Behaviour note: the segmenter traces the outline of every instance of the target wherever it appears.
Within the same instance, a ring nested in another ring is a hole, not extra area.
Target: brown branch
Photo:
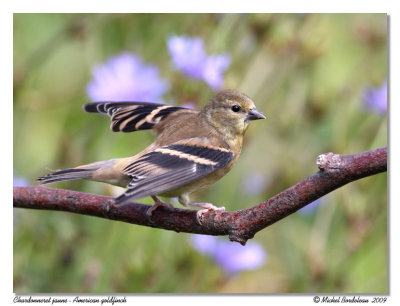
[[[228,235],[232,241],[236,241],[244,245],[248,239],[252,239],[257,232],[289,215],[310,203],[336,189],[350,182],[382,172],[387,171],[387,147],[377,149],[352,155],[345,156],[329,153],[318,156],[317,163],[320,171],[312,175],[266,201],[248,209],[230,212],[209,212],[204,214],[200,225],[196,220],[196,210],[159,207],[153,214],[151,218],[147,217],[146,211],[151,206],[137,203],[133,203],[121,206],[115,206],[113,198],[109,197],[73,191],[40,187],[14,187],[14,207],[65,211],[94,216],[136,224],[181,232],[215,235]]]

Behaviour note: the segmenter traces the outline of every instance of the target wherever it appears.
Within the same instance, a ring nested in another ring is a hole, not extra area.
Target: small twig
[[[132,203],[121,206],[115,206],[113,198],[109,197],[73,191],[40,187],[14,187],[14,207],[65,211],[94,216],[136,224],[181,232],[215,235],[228,235],[232,241],[236,241],[244,245],[248,239],[252,239],[257,232],[289,215],[310,203],[336,189],[350,182],[382,172],[387,170],[387,147],[351,155],[344,156],[331,153],[320,155],[316,161],[320,171],[312,175],[266,201],[248,209],[230,212],[210,212],[203,214],[200,225],[196,220],[196,211],[192,210],[163,207],[159,207],[150,218],[145,213],[151,206],[137,203]]]

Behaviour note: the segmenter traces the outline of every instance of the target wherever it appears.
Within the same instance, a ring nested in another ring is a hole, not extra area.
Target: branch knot
[[[328,153],[322,154],[318,156],[316,163],[318,167],[321,171],[337,171],[341,169],[342,167],[342,155],[330,152]]]

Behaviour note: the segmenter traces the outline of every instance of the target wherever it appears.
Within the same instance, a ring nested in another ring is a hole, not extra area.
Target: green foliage
[[[162,77],[170,81],[171,89],[165,96],[166,103],[182,104],[191,100],[200,108],[214,93],[204,82],[188,79],[172,69],[166,43],[168,37],[175,34],[201,37],[209,54],[228,52],[231,56],[231,65],[225,74],[225,87],[241,90],[251,97],[268,119],[253,124],[248,131],[242,156],[231,172],[218,183],[193,197],[200,201],[209,201],[231,210],[244,209],[270,197],[317,171],[315,160],[318,155],[330,151],[342,154],[351,154],[387,145],[387,117],[363,110],[362,105],[362,92],[366,85],[379,86],[387,75],[387,16],[382,14],[73,14],[14,14],[14,173],[31,181],[49,171],[100,160],[133,155],[153,141],[151,133],[118,134],[109,131],[107,118],[84,113],[80,107],[88,101],[85,91],[93,65],[124,51],[141,55],[146,63],[159,65]],[[284,292],[387,293],[387,175],[381,174],[350,184],[324,197],[317,208],[308,214],[294,214],[257,234],[255,238],[268,251],[268,260],[261,269],[229,277],[210,259],[196,252],[190,245],[191,235],[166,231],[66,213],[14,209],[14,291],[19,293],[50,292],[174,292]],[[94,182],[75,181],[59,183],[52,186],[108,195],[117,195],[123,190]],[[261,173],[267,185],[259,194],[247,194],[242,181],[251,173]]]

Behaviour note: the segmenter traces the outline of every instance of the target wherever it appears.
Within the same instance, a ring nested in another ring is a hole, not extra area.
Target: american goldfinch
[[[150,216],[158,206],[173,206],[160,200],[156,196],[178,197],[178,201],[184,206],[200,207],[196,217],[208,210],[225,210],[224,207],[217,207],[209,203],[196,203],[190,202],[189,195],[193,192],[206,187],[217,181],[229,171],[237,160],[241,152],[244,134],[251,120],[265,119],[264,115],[256,109],[254,103],[247,95],[235,90],[225,90],[218,92],[201,111],[186,108],[146,102],[95,102],[84,105],[83,109],[87,112],[111,116],[111,130],[115,132],[131,132],[141,130],[151,129],[157,137],[155,141],[141,152],[131,157],[101,161],[63,170],[56,171],[38,178],[42,185],[65,180],[86,179],[126,187],[127,191],[115,199],[115,204],[118,205],[151,195],[155,203],[146,213]]]

